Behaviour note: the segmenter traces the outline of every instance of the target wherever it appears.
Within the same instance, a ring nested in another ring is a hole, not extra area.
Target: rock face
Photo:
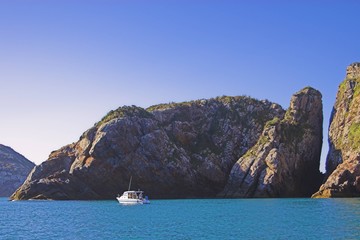
[[[35,164],[31,162],[23,156],[13,150],[9,147],[0,144],[0,197],[9,197],[23,183],[31,170],[35,165]]]
[[[252,147],[249,151],[236,162],[232,169],[226,186],[219,196],[224,197],[304,197],[309,196],[317,190],[321,183],[322,179],[322,175],[319,170],[320,157],[322,142],[322,124],[323,120],[322,109],[322,97],[319,91],[310,88],[305,88],[293,96],[291,100],[290,106],[283,119],[276,118],[266,124],[265,128],[256,145]]]
[[[128,188],[130,176],[132,176],[132,188],[145,190],[153,198],[171,198],[214,197],[224,188],[231,169],[239,157],[245,153],[256,143],[264,128],[266,122],[276,117],[282,120],[285,112],[279,105],[266,101],[260,101],[245,97],[222,97],[214,99],[194,101],[175,104],[164,104],[151,107],[146,110],[138,107],[123,107],[111,112],[98,123],[83,134],[78,141],[51,153],[48,160],[34,168],[23,185],[12,195],[12,199],[111,199]]]
[[[326,164],[326,174],[328,177],[326,181],[320,188],[318,192],[313,195],[313,197],[347,197],[360,196],[360,109],[360,63],[354,63],[347,67],[346,76],[345,80],[339,86],[335,104],[331,115],[329,131],[329,151]]]

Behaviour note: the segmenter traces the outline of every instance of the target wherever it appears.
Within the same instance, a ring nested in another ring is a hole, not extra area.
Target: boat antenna
[[[131,176],[129,184],[128,191],[130,191],[131,186],[132,176]]]

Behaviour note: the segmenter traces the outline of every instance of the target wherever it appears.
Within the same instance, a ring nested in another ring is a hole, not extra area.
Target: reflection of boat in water
[[[115,198],[122,204],[149,204],[150,202],[150,200],[148,198],[148,196],[143,197],[143,191],[137,190],[139,191],[132,191],[130,190],[132,177],[131,176],[128,191],[125,191],[121,196],[119,195]]]

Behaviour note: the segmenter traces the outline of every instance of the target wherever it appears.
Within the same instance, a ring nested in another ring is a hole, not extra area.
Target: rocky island
[[[0,144],[0,197],[9,197],[15,190],[21,186],[25,180],[29,173],[35,165],[35,164],[30,161],[20,154],[15,151],[11,148],[7,146]]]
[[[346,76],[345,80],[339,86],[335,104],[330,118],[329,137],[329,151],[326,162],[326,170],[327,180],[313,196],[314,198],[333,197],[360,197],[360,63],[354,63],[347,67]]]
[[[323,122],[321,93],[314,89],[310,88],[306,88],[292,96],[289,109],[287,110],[283,119],[275,118],[267,123],[257,143],[244,155],[236,162],[231,171],[227,184],[222,192],[218,196],[225,197],[308,197],[317,190],[322,181],[323,177],[319,170],[320,159],[322,143],[322,122]]]
[[[78,142],[71,144],[51,153],[48,160],[33,169],[26,181],[10,198],[14,199],[114,199],[116,194],[126,189],[131,175],[133,179],[133,189],[140,188],[150,194],[152,198],[204,198],[220,196],[233,197],[301,197],[309,196],[320,186],[321,176],[319,170],[320,154],[322,139],[322,110],[321,93],[311,88],[305,88],[294,95],[291,101],[290,108],[286,111],[279,105],[266,100],[262,101],[243,96],[235,97],[223,97],[179,103],[161,104],[144,109],[136,106],[122,107],[109,113],[81,136]],[[251,173],[246,175],[245,184],[232,184],[234,179],[240,179],[243,173],[237,169],[244,164],[249,166]],[[251,179],[257,182],[250,184]]]

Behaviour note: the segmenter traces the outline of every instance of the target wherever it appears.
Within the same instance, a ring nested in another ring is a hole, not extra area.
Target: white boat
[[[120,204],[150,204],[150,199],[149,201],[148,196],[143,197],[143,191],[137,190],[139,191],[132,191],[130,190],[132,177],[131,176],[130,181],[128,191],[126,191],[120,196],[119,194],[116,198]]]
[[[121,196],[119,195],[117,196],[117,200],[122,204],[148,204],[150,203],[150,199],[149,201],[148,196],[143,197],[143,191],[137,190],[139,191],[125,191]]]

